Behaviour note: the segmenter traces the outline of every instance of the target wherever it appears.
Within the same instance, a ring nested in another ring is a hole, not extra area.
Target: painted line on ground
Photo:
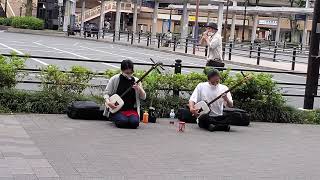
[[[144,63],[150,63],[150,62],[142,60],[139,60],[139,59],[127,56],[125,56],[109,52],[95,49],[90,48],[81,46],[78,47],[87,48],[89,50],[90,50],[94,51],[108,54],[118,56],[127,58],[132,59],[143,62]],[[182,72],[192,73],[191,72],[193,71],[183,70],[182,68]],[[132,50],[132,53],[135,53],[140,54],[137,52],[133,52]],[[129,52],[131,52],[130,50]]]
[[[158,59],[154,59],[157,61],[159,59],[161,62],[161,59],[168,60],[170,62],[174,62],[174,60],[170,59],[167,57],[160,57],[162,56],[146,53],[140,52],[128,50],[126,49],[119,48],[118,50],[126,51],[127,52],[136,54],[140,54],[146,56],[151,56],[157,58]],[[188,62],[187,61],[183,61],[183,63],[188,63],[186,64],[192,65],[201,66],[201,64],[197,64]],[[102,49],[107,49],[107,47],[96,47]],[[114,48],[113,46],[112,48]],[[185,71],[187,71],[186,69]]]
[[[24,55],[26,54],[18,50],[8,46],[2,43],[0,43],[0,45],[1,45],[19,54],[20,55]],[[30,59],[35,61],[41,64],[46,66],[50,64],[48,64],[40,60],[34,58],[30,58]]]
[[[84,59],[91,59],[88,57],[76,54],[75,53],[63,50],[53,47],[48,46],[40,43],[38,42],[33,42],[36,44],[40,46],[47,47],[45,48],[53,49],[57,51],[64,52],[62,53],[70,54],[77,57]],[[103,63],[102,64],[112,67],[119,69],[119,67],[114,65]]]
[[[124,58],[130,59],[138,61],[145,63],[149,63],[147,61],[141,60],[138,59],[133,57],[121,55],[105,51],[103,51],[99,50],[86,47],[82,46],[79,46],[79,47],[87,49],[93,51],[103,53],[112,55],[117,56]]]
[[[22,47],[35,48],[40,48],[37,46],[26,45],[16,44],[13,43],[8,45],[11,45],[9,46]]]

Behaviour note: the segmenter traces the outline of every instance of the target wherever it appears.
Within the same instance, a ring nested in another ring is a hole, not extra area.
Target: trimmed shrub
[[[52,65],[50,65],[42,69],[40,76],[40,78],[42,82],[42,86],[44,90],[51,91],[65,91],[67,92],[80,94],[89,86],[89,82],[93,77],[94,74],[89,69],[79,66],[72,66],[71,69],[71,73],[67,73],[60,70],[58,66]]]
[[[9,57],[0,56],[0,88],[10,88],[15,86],[17,82],[17,79],[21,78],[24,75],[18,73],[18,70],[24,67],[24,65],[25,59],[18,57],[15,56]]]
[[[86,97],[72,93],[57,91],[58,92],[46,91],[27,91],[11,89],[0,89],[0,111],[7,112],[13,112],[36,113],[46,113],[44,114],[53,113],[64,113],[69,103],[76,100],[88,100],[92,98]]]
[[[44,28],[44,21],[40,19],[30,16],[26,16],[24,17],[14,17],[12,20],[12,26],[16,28],[27,29],[40,30]]]
[[[0,18],[0,25],[9,26],[11,26],[12,22],[13,17],[12,19],[12,17],[8,18]]]

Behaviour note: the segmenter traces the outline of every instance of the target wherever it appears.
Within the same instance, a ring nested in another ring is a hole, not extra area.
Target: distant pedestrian
[[[204,45],[208,47],[207,60],[207,64],[206,66],[220,67],[224,67],[224,63],[222,61],[222,40],[221,35],[219,31],[216,23],[208,23],[206,26],[206,30],[202,35],[200,42],[201,45]]]
[[[104,23],[104,27],[107,33],[108,32],[109,32],[111,26],[110,22],[106,20]]]

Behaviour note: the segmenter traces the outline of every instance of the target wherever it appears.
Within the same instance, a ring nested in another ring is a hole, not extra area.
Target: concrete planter
[[[10,28],[10,26],[6,26],[0,25],[0,30],[8,30],[6,29]]]
[[[61,36],[65,36],[64,32],[57,31],[51,30],[35,30],[25,29],[21,29],[9,27],[8,29],[7,27],[7,32],[18,33],[33,34],[42,35],[46,35]]]

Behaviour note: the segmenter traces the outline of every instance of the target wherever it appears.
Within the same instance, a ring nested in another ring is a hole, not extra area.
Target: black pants
[[[199,127],[204,129],[208,129],[209,125],[212,124],[216,126],[219,129],[220,126],[222,131],[223,130],[226,129],[224,128],[230,125],[230,123],[228,119],[228,116],[218,116],[214,117],[207,115],[209,114],[204,114],[206,115],[203,115],[198,118],[199,122]]]
[[[206,64],[206,66],[213,67],[224,67],[225,66],[225,62],[224,64],[221,59],[217,59],[217,58],[213,60],[208,60]]]

